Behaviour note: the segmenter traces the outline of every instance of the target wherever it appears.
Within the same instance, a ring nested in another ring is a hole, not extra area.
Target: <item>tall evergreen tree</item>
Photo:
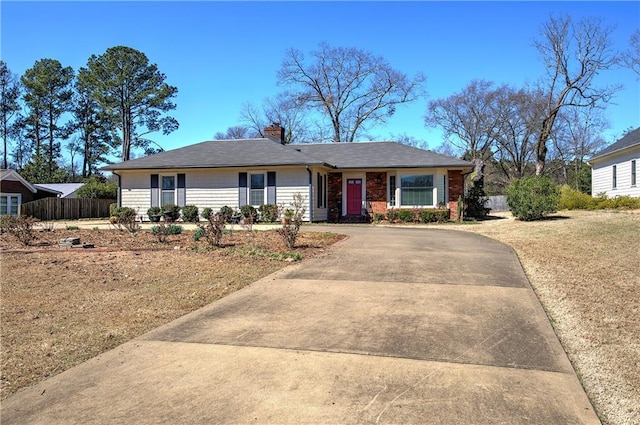
[[[75,85],[75,91],[72,112],[74,118],[72,122],[72,129],[77,134],[74,146],[80,154],[82,159],[81,173],[83,178],[89,177],[95,173],[98,165],[107,161],[107,156],[116,145],[111,129],[114,124],[109,115],[102,110],[96,100],[91,97],[91,88],[87,86],[86,68],[81,68],[78,73],[78,78]]]
[[[17,76],[10,71],[5,61],[0,60],[0,128],[3,144],[3,157],[2,168],[8,168],[8,162],[9,140],[14,132],[15,119],[18,115],[20,108],[18,101],[20,94],[20,84]]]
[[[71,67],[62,67],[59,61],[52,59],[43,59],[36,62],[33,67],[27,70],[21,79],[24,89],[23,99],[27,108],[24,124],[25,136],[33,141],[35,159],[29,164],[33,182],[51,182],[62,179],[58,172],[59,167],[57,162],[61,157],[61,140],[69,137],[69,127],[59,124],[60,117],[71,109],[73,92],[71,84],[75,74]]]
[[[175,104],[170,101],[177,93],[177,88],[164,83],[166,76],[159,71],[157,65],[151,64],[145,54],[132,48],[121,46],[117,46],[108,49],[102,56],[92,55],[88,61],[87,72],[80,73],[80,82],[88,88],[90,95],[118,126],[120,131],[117,140],[121,145],[121,160],[130,160],[131,148],[140,148],[148,152],[153,142],[143,136],[160,130],[166,135],[178,128],[178,122],[172,117],[163,114],[176,108]]]

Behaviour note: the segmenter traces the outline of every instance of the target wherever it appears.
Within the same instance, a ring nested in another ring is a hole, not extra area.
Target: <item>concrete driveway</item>
[[[291,266],[221,300],[17,394],[2,403],[2,424],[128,424],[291,423],[550,424],[595,424],[599,422],[511,248],[479,235],[445,230],[354,226],[336,229],[351,236],[322,257]],[[321,231],[337,230],[322,226]]]

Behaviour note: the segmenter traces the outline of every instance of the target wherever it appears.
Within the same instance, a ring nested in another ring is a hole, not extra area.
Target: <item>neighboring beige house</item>
[[[57,192],[59,193],[58,198],[77,198],[76,192],[83,186],[83,183],[51,183],[49,184],[34,184],[35,188],[42,189]]]
[[[598,153],[588,161],[592,168],[592,195],[596,196],[603,193],[610,197],[627,195],[629,196],[640,197],[640,185],[638,180],[640,157],[640,128],[637,128]]]
[[[118,204],[136,209],[138,214],[144,217],[149,207],[169,204],[211,207],[215,212],[225,205],[236,209],[246,204],[258,207],[263,204],[290,205],[296,193],[302,194],[308,202],[304,219],[308,221],[343,221],[364,218],[374,212],[384,213],[389,208],[435,208],[442,205],[456,211],[458,197],[464,193],[463,174],[472,170],[469,162],[393,142],[339,143],[286,145],[282,143],[283,130],[278,124],[264,129],[268,138],[208,141],[104,167],[118,176],[119,184]]]

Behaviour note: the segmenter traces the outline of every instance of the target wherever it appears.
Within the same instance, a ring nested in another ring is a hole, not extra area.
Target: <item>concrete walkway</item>
[[[351,236],[324,256],[293,265],[200,310],[179,319],[11,397],[2,403],[2,424],[194,424],[297,423],[350,424],[354,423],[479,424],[598,424],[598,420],[513,251],[505,245],[474,234],[444,230],[358,226],[338,228]],[[335,230],[322,225],[320,231]]]

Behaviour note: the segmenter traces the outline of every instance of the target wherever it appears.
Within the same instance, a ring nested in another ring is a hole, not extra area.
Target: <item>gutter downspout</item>
[[[313,221],[313,175],[308,165],[306,165],[306,169],[309,175],[309,222],[312,223]]]

